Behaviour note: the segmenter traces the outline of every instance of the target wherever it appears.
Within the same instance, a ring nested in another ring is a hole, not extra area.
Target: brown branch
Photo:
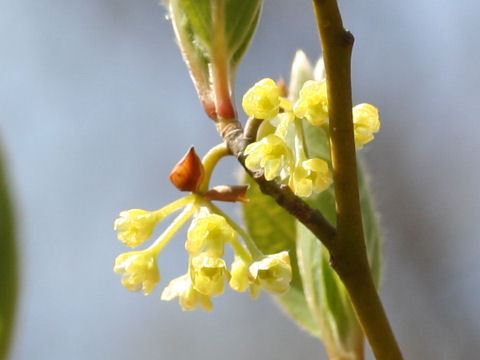
[[[243,154],[246,147],[254,140],[250,137],[245,136],[240,124],[233,126],[231,120],[227,126],[219,128],[221,134],[233,155],[235,155],[247,172],[256,182],[263,193],[270,196],[283,208],[305,225],[327,248],[332,247],[335,239],[336,231],[334,227],[327,221],[320,211],[312,208],[300,198],[293,193],[288,186],[283,185],[279,185],[274,181],[267,181],[261,172],[252,173],[245,165],[245,158]]]
[[[346,286],[360,323],[368,339],[377,359],[394,360],[403,359],[374,284],[369,267],[363,231],[362,218],[358,187],[355,146],[353,128],[350,65],[351,55],[354,39],[351,33],[344,29],[341,17],[336,0],[313,0],[322,44],[326,73],[329,104],[329,124],[337,210],[337,237],[331,248],[327,246],[332,257],[332,265]]]

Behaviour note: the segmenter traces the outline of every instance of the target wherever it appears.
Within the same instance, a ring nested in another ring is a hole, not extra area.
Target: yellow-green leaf
[[[296,322],[315,336],[319,336],[319,331],[305,299],[297,263],[296,250],[296,220],[276,203],[272,198],[263,194],[257,184],[247,175],[246,181],[250,186],[247,196],[250,200],[243,207],[243,212],[248,231],[250,235],[262,252],[269,254],[276,253],[283,250],[288,250],[291,259],[293,274],[291,289],[285,294],[277,297],[279,303]]]
[[[301,224],[297,222],[297,254],[299,261],[299,269],[307,302],[321,332],[323,340],[331,356],[354,356],[361,348],[363,335],[355,315],[347,293],[340,279],[329,264],[329,255],[326,249],[312,233]],[[381,245],[377,221],[365,180],[364,172],[359,163],[359,187],[368,255],[376,285],[380,282],[381,264]],[[306,134],[306,146],[310,156],[319,156],[329,161],[329,144],[326,129],[313,126],[307,122],[303,122]],[[335,197],[333,187],[306,200],[312,207],[319,209],[329,222],[336,226],[336,216]]]
[[[14,223],[13,214],[10,197],[7,184],[6,176],[1,154],[0,155],[0,359],[6,359],[11,338],[14,319],[17,289],[17,272],[16,253]]]
[[[228,82],[227,86],[232,89],[234,85],[230,83],[235,77],[235,73],[241,59],[245,53],[256,29],[262,6],[262,0],[165,0],[180,48],[202,103],[213,103],[215,100],[213,84],[218,82],[214,78],[216,72],[211,69],[220,68],[225,69],[228,74],[228,79],[221,79]]]

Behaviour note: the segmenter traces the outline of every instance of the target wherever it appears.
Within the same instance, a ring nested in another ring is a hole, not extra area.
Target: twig
[[[245,165],[245,158],[243,154],[244,150],[253,140],[244,136],[241,128],[232,127],[233,130],[229,132],[225,130],[221,133],[227,144],[231,152],[235,155],[246,171],[257,183],[263,193],[272,197],[278,204],[301,222],[328,248],[333,248],[336,234],[336,230],[325,218],[320,211],[312,208],[304,201],[293,193],[288,186],[280,186],[274,181],[267,181],[261,172],[255,173],[251,172]]]
[[[250,117],[247,121],[245,126],[244,133],[244,137],[249,140],[256,141],[258,130],[263,121],[264,120],[253,118],[255,117]]]
[[[356,156],[353,129],[350,67],[351,55],[354,39],[352,34],[344,28],[336,0],[313,0],[322,44],[326,73],[329,104],[329,126],[334,173],[335,193],[337,209],[337,236],[331,247],[327,246],[332,257],[332,265],[342,280],[346,287],[362,327],[377,359],[394,360],[403,359],[374,284],[369,267],[363,231],[362,218],[357,177]]]

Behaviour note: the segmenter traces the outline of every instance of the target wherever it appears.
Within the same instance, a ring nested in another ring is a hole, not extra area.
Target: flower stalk
[[[229,150],[225,143],[222,143],[217,145],[210,149],[204,157],[203,156],[202,163],[204,168],[205,174],[203,181],[200,186],[199,193],[204,193],[208,190],[210,182],[211,177],[214,169],[218,163],[221,159],[229,154]]]

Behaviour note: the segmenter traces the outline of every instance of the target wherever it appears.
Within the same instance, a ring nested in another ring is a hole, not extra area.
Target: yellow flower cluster
[[[243,98],[242,105],[247,114],[256,118],[268,120],[276,127],[275,132],[267,135],[247,146],[244,152],[246,168],[254,172],[263,171],[266,180],[272,180],[278,178],[281,182],[285,181],[295,194],[302,197],[308,197],[315,193],[321,192],[327,189],[332,183],[332,176],[327,159],[315,158],[307,158],[304,147],[303,121],[307,121],[314,126],[322,126],[328,123],[328,101],[326,80],[319,81],[309,80],[304,83],[300,91],[298,100],[294,103],[280,96],[279,88],[272,79],[263,79],[248,90]],[[380,125],[378,110],[370,104],[359,104],[352,109],[355,141],[357,148],[361,148],[373,139],[375,133],[379,131]],[[293,133],[293,137],[287,134]]]
[[[170,282],[162,294],[162,300],[170,300],[178,296],[180,304],[184,310],[191,310],[200,304],[205,310],[210,310],[212,305],[211,298],[220,295],[224,292],[226,282],[233,290],[243,292],[250,287],[252,295],[256,297],[261,287],[272,293],[283,293],[288,291],[292,275],[288,253],[284,252],[280,260],[274,261],[280,254],[263,256],[257,261],[253,261],[252,254],[239,243],[237,232],[230,226],[225,217],[212,213],[207,208],[201,208],[193,220],[189,229],[185,246],[190,255],[189,269],[187,274]],[[229,270],[223,257],[224,253],[224,246],[227,242],[236,250],[234,260]],[[254,269],[264,264],[265,271],[271,270],[269,274],[264,274],[262,282],[258,282],[260,272]],[[283,264],[283,273],[274,269],[280,267],[279,263]],[[271,262],[265,263],[267,258]],[[274,286],[268,284],[279,284]]]
[[[326,160],[318,158],[307,158],[303,148],[303,134],[298,134],[296,123],[302,119],[306,119],[315,125],[322,125],[328,118],[328,107],[325,84],[311,81],[306,83],[300,92],[300,98],[294,105],[287,99],[280,96],[278,91],[273,91],[275,82],[270,79],[264,79],[253,86],[243,98],[243,105],[246,112],[250,115],[259,118],[255,111],[258,103],[276,104],[270,108],[261,107],[261,111],[274,114],[275,118],[271,118],[271,123],[276,127],[276,131],[247,146],[244,152],[246,156],[245,164],[248,169],[255,172],[262,171],[266,180],[273,180],[278,177],[282,181],[286,181],[293,192],[299,196],[307,197],[316,192],[324,191],[332,183],[332,176]],[[294,132],[294,146],[289,139],[289,135]],[[262,85],[270,83],[269,87]],[[263,97],[269,101],[262,101]],[[256,101],[251,101],[253,96]],[[274,102],[273,97],[277,98]]]
[[[262,288],[271,293],[280,294],[288,291],[292,275],[289,256],[286,251],[270,255],[263,255],[245,232],[241,231],[247,248],[238,240],[238,226],[217,208],[199,195],[190,195],[159,210],[153,212],[135,209],[122,212],[113,225],[118,231],[118,238],[126,244],[133,247],[138,245],[152,235],[159,220],[172,212],[184,207],[183,211],[151,246],[144,250],[128,252],[120,255],[115,260],[114,271],[122,276],[122,283],[128,290],[135,291],[142,290],[146,296],[151,293],[160,281],[157,259],[159,254],[177,231],[193,216],[193,219],[187,233],[185,247],[189,255],[188,269],[187,273],[171,281],[162,293],[161,299],[167,301],[178,297],[181,308],[187,311],[201,307],[210,312],[213,307],[212,298],[221,295],[225,289],[225,284],[229,284],[233,290],[242,292],[250,289],[252,297],[256,298]],[[230,244],[234,250],[234,260],[229,271],[226,261],[223,259],[225,244]]]

